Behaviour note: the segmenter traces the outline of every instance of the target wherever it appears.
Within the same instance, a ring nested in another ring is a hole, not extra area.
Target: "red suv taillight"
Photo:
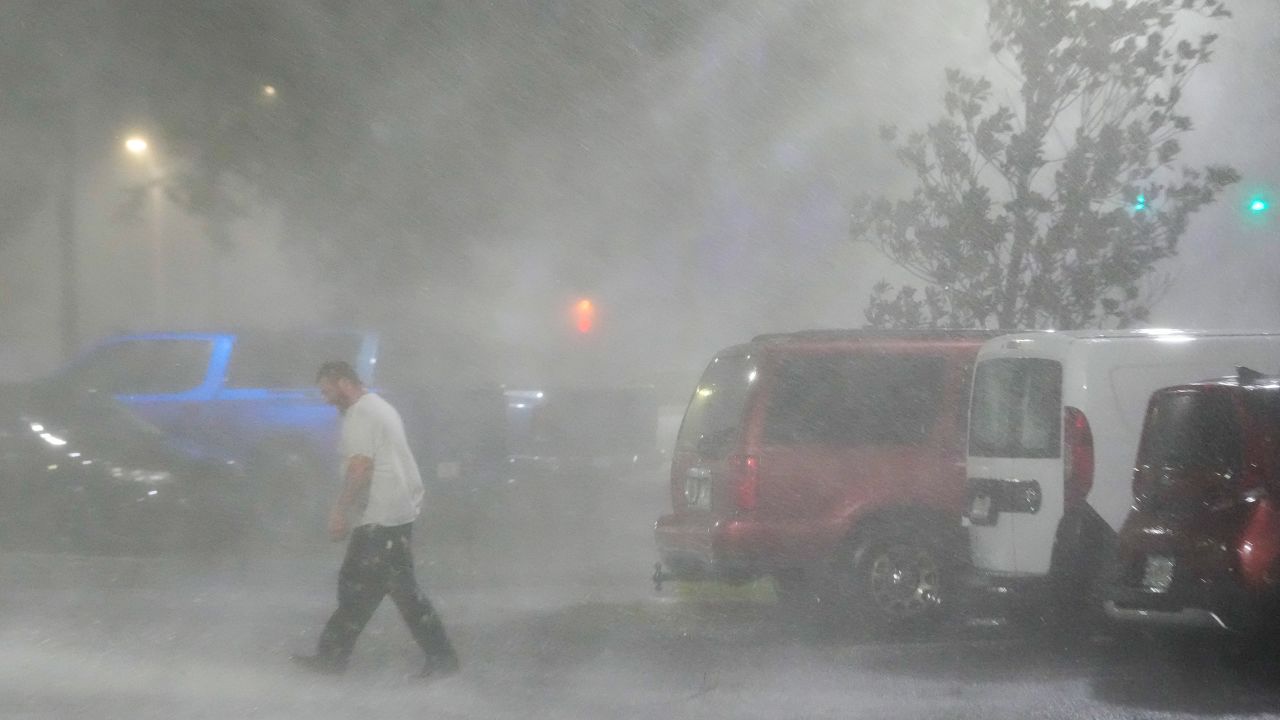
[[[1094,447],[1092,433],[1086,416],[1080,409],[1066,406],[1064,414],[1064,502],[1066,507],[1072,507],[1084,502],[1093,485],[1094,473]]]
[[[730,486],[736,507],[740,510],[749,511],[756,509],[759,497],[760,471],[759,457],[752,455],[734,455],[729,458],[730,480]]]

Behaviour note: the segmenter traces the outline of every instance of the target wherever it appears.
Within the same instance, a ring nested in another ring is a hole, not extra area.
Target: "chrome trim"
[[[1102,604],[1106,613],[1110,618],[1121,621],[1155,625],[1161,625],[1194,628],[1211,628],[1225,630],[1230,629],[1217,613],[1202,609],[1186,608],[1175,612],[1124,608],[1118,607],[1115,601],[1107,601]]]

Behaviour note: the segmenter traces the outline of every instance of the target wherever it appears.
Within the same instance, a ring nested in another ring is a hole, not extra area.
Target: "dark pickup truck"
[[[109,394],[136,414],[172,436],[241,462],[259,483],[262,509],[276,522],[303,522],[322,529],[317,519],[332,496],[338,478],[335,452],[338,413],[324,402],[314,385],[314,370],[327,359],[348,360],[367,383],[394,403],[403,415],[425,482],[453,488],[482,486],[496,482],[506,469],[504,398],[499,385],[460,387],[444,384],[408,383],[382,388],[378,334],[368,332],[313,330],[286,331],[162,332],[114,336],[97,343],[50,379],[56,383]]]

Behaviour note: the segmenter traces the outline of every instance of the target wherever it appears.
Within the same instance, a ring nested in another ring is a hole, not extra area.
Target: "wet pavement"
[[[420,579],[441,611],[465,662],[461,674],[426,684],[412,676],[421,666],[418,652],[390,602],[385,603],[361,638],[348,673],[340,678],[309,676],[290,665],[289,653],[309,651],[334,602],[334,583],[342,546],[285,549],[251,544],[228,552],[157,558],[6,552],[0,558],[0,717],[185,718],[349,718],[353,717],[566,718],[1124,718],[1280,716],[1280,667],[1263,654],[1244,656],[1206,645],[1119,641],[1098,633],[1061,633],[954,626],[931,638],[894,643],[795,621],[774,603],[767,582],[736,589],[674,584],[656,594],[648,578],[653,558],[650,526],[669,496],[658,470],[596,485],[562,477],[515,485],[455,513],[429,512],[417,538]]]

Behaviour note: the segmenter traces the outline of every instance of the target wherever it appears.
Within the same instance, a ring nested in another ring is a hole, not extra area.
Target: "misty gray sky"
[[[281,243],[290,228],[275,207],[246,192],[246,214],[232,226],[232,251],[216,256],[201,224],[156,192],[139,214],[119,213],[124,191],[141,172],[117,151],[95,153],[79,168],[78,212],[85,339],[124,329],[254,322],[382,322],[480,337],[544,367],[568,347],[567,307],[579,295],[596,298],[602,316],[592,352],[629,372],[693,369],[718,347],[760,332],[820,326],[859,326],[870,286],[882,276],[901,279],[871,248],[848,241],[847,202],[859,191],[906,193],[911,179],[876,136],[882,123],[915,130],[938,118],[944,67],[999,73],[986,52],[985,3],[908,0],[896,3],[792,2],[713,2],[699,4],[664,30],[629,25],[612,2],[580,15],[556,14],[556,3],[451,7],[435,40],[419,43],[350,101],[376,109],[369,137],[395,176],[350,181],[410,185],[443,208],[404,233],[432,238],[432,251],[407,261],[422,265],[421,281],[391,293],[375,287],[355,308],[343,307],[309,255]],[[1168,272],[1175,282],[1153,315],[1155,323],[1203,327],[1280,329],[1280,288],[1274,227],[1244,223],[1239,207],[1252,191],[1277,187],[1276,94],[1266,83],[1280,68],[1280,4],[1251,0],[1230,5],[1237,17],[1215,25],[1221,36],[1214,64],[1200,70],[1186,96],[1197,130],[1183,141],[1186,163],[1228,162],[1240,170],[1245,180],[1195,220]],[[57,260],[52,208],[46,206],[20,235],[0,247],[1,373],[22,375],[57,359]],[[146,124],[146,108],[93,136],[113,139]],[[318,22],[307,3],[279,6],[303,33]],[[358,212],[380,212],[386,199],[375,194]],[[21,142],[0,126],[0,148]],[[421,151],[424,167],[394,160]],[[383,31],[370,12],[369,43]],[[85,113],[94,118],[95,99],[84,97]]]

